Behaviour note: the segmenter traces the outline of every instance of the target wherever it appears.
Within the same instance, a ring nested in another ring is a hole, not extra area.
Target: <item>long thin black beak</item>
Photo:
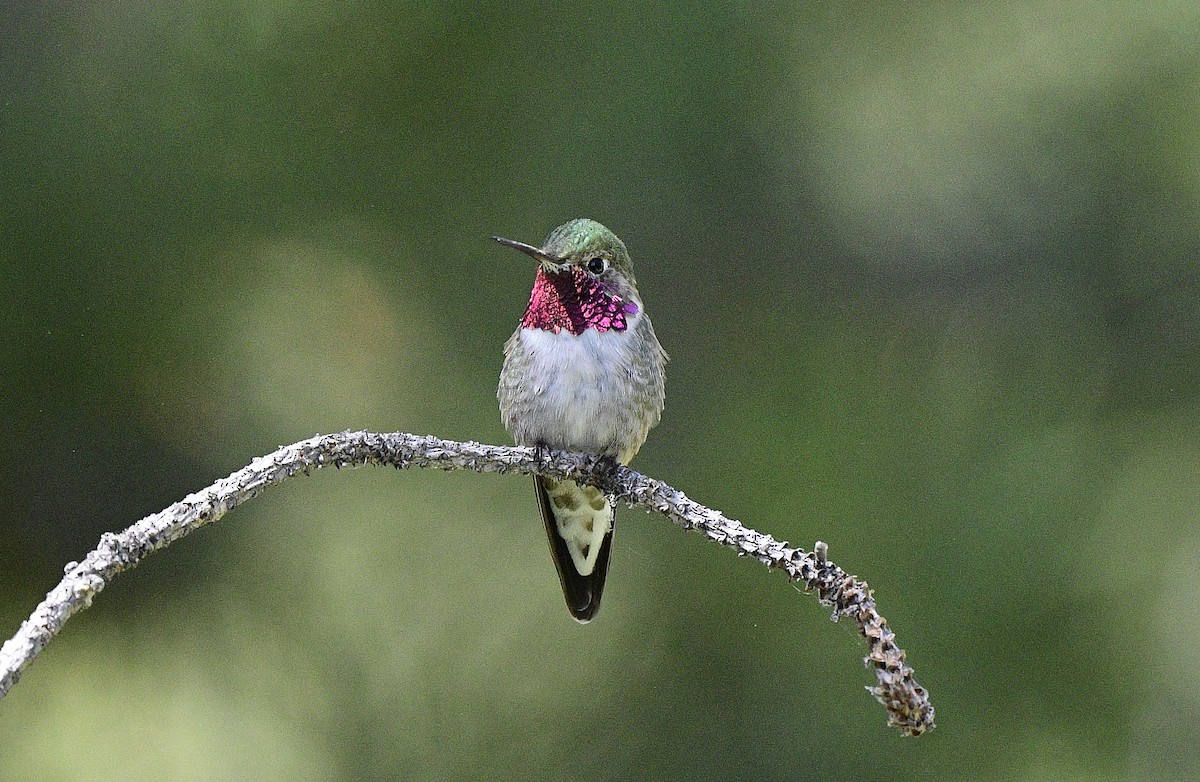
[[[522,242],[498,236],[490,236],[491,239],[505,246],[515,249],[532,257],[544,263],[556,268],[562,265],[561,260],[544,252],[539,248],[533,246]]]

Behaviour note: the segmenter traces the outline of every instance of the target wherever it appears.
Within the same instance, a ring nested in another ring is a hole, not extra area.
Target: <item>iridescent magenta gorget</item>
[[[557,333],[564,330],[578,336],[591,327],[602,333],[610,330],[623,331],[627,328],[626,316],[635,314],[638,310],[637,305],[612,291],[608,286],[579,267],[573,266],[561,272],[548,272],[539,265],[528,306],[521,320],[522,327],[540,329]]]

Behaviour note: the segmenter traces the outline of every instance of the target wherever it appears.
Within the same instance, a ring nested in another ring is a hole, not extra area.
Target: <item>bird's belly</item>
[[[636,392],[629,367],[635,359],[632,349],[633,335],[627,332],[586,330],[580,335],[527,328],[519,332],[524,366],[521,380],[508,414],[514,435],[525,444],[542,443],[557,448],[620,456],[632,446],[635,451],[645,436],[645,428],[638,419]]]

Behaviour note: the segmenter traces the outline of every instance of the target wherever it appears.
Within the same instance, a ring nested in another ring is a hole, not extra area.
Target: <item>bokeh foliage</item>
[[[526,481],[477,475],[324,473],[273,492],[124,576],[43,655],[0,707],[0,779],[197,779],[1184,779],[1200,774],[1195,731],[1200,639],[1200,265],[1200,6],[1182,2],[1022,3],[501,4],[227,0],[223,2],[9,3],[0,12],[0,361],[0,411],[9,443],[0,464],[0,617],[11,630],[94,541],[276,447],[319,431],[371,427],[505,443],[493,396],[501,347],[524,306],[533,269],[483,239],[496,232],[535,242],[564,219],[591,215],[626,239],[660,337],[670,352],[667,413],[635,464],[762,530],[805,546],[825,539],[836,562],[868,579],[939,709],[939,731],[913,742],[884,729],[853,634],[775,576],[642,514],[623,513],[604,612],[585,629],[567,619]]]

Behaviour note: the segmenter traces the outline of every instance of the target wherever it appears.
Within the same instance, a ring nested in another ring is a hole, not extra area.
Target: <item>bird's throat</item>
[[[590,327],[602,333],[609,330],[624,331],[628,325],[627,318],[638,312],[636,303],[622,298],[597,279],[578,267],[572,266],[563,272],[549,273],[539,266],[529,303],[521,322],[524,328],[536,328],[556,333],[564,331],[578,336]]]

